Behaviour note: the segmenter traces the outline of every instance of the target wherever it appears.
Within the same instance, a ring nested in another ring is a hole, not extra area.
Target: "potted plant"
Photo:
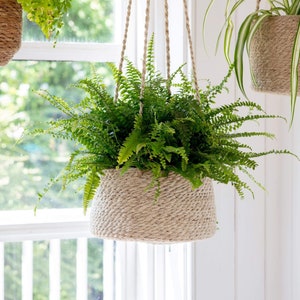
[[[53,38],[56,39],[63,24],[63,18],[71,6],[72,0],[17,0],[17,2],[21,4],[23,11],[27,14],[27,18],[31,21],[36,23],[40,28],[43,33],[47,39]]]
[[[257,6],[255,11],[246,16],[239,29],[234,48],[234,58],[233,63],[238,85],[243,94],[247,97],[244,85],[244,52],[246,51],[250,60],[250,68],[252,81],[254,89],[259,91],[283,94],[290,94],[291,100],[291,124],[293,120],[297,96],[299,93],[299,72],[300,42],[300,4],[299,0],[267,0],[269,7],[268,9],[260,8],[260,0],[257,0]],[[238,9],[247,0],[241,0],[235,1],[234,5],[230,8],[230,0],[227,0],[226,11],[226,17],[224,29],[224,54],[230,65],[231,63],[230,52],[232,40],[232,35],[234,27],[233,16]],[[214,1],[212,0],[206,12],[206,18],[208,12]]]
[[[21,45],[22,33],[22,10],[27,13],[27,18],[31,21],[35,22],[41,29],[47,39],[53,38],[56,39],[63,24],[62,18],[71,6],[71,0],[62,0],[64,1],[56,0],[40,0],[36,1],[32,0],[0,0],[0,65],[6,65],[12,58],[19,49]]]
[[[290,153],[285,150],[272,150],[264,152],[255,152],[249,145],[238,139],[261,136],[271,138],[272,134],[260,131],[254,132],[239,130],[246,123],[251,121],[277,117],[265,114],[259,105],[253,102],[237,100],[221,106],[215,105],[215,98],[224,91],[230,72],[218,86],[208,85],[205,90],[195,91],[193,84],[184,73],[181,66],[167,80],[154,68],[153,39],[149,43],[147,54],[145,82],[141,73],[131,62],[127,60],[126,71],[120,71],[114,64],[110,64],[119,92],[115,96],[111,95],[99,76],[80,80],[76,86],[88,93],[80,103],[75,104],[41,90],[40,95],[65,114],[65,118],[49,121],[47,128],[34,130],[34,134],[47,134],[56,138],[74,141],[78,148],[70,155],[70,159],[63,171],[39,196],[39,201],[49,189],[52,183],[61,180],[63,188],[78,179],[85,177],[83,206],[85,211],[94,197],[91,215],[92,232],[98,236],[119,239],[134,239],[151,241],[170,242],[199,239],[209,237],[215,232],[216,222],[211,181],[233,185],[242,197],[246,189],[251,191],[251,187],[241,179],[237,171],[247,174],[255,181],[250,172],[258,166],[255,158],[273,153]],[[172,228],[164,225],[166,218],[171,220]],[[244,114],[240,111],[247,108],[252,112]],[[140,232],[144,225],[150,233]],[[168,197],[172,199],[164,206],[163,202]],[[189,217],[184,216],[186,211],[190,213]],[[98,204],[102,205],[101,209],[95,208]],[[171,213],[167,210],[174,205]],[[185,229],[179,233],[178,228]],[[183,209],[182,205],[190,205]]]

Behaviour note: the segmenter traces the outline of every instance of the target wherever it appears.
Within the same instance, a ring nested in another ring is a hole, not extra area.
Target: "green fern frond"
[[[143,145],[144,140],[142,139],[140,125],[142,122],[142,117],[140,116],[136,116],[134,128],[132,132],[130,134],[125,140],[119,152],[118,159],[118,164],[120,165],[126,162],[135,152],[139,152],[141,149],[141,145]]]
[[[100,183],[100,177],[97,171],[97,169],[96,167],[92,167],[92,168],[88,175],[87,176],[84,189],[83,201],[83,205],[84,213],[86,213],[88,206],[90,202],[93,198],[95,194]]]
[[[73,116],[74,115],[74,111],[73,110],[68,104],[68,103],[61,98],[50,94],[49,92],[44,90],[39,90],[41,91],[37,91],[37,94],[42,97],[50,103],[55,107],[65,114],[69,116]]]

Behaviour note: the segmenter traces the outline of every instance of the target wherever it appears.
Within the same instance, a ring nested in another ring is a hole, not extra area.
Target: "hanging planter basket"
[[[4,66],[11,60],[14,55],[19,49],[21,44],[22,26],[22,9],[20,4],[15,0],[0,0],[0,66]]]
[[[255,81],[253,84],[253,88],[258,91],[282,94],[290,94],[291,88],[290,80],[291,70],[292,51],[297,30],[299,25],[300,19],[300,15],[291,15],[289,16],[272,16],[265,18],[265,19],[254,34],[250,44],[250,67]],[[298,92],[298,96],[300,93],[300,81],[299,79]]]
[[[152,179],[152,172],[143,172],[137,169],[130,169],[122,176],[118,170],[110,169],[105,172],[105,176],[101,179],[101,184],[92,203],[90,227],[92,234],[98,237],[120,240],[134,240],[158,243],[166,243],[181,242],[204,239],[210,237],[215,233],[216,227],[216,217],[212,181],[209,179],[205,179],[203,184],[200,188],[193,190],[190,183],[181,176],[171,172],[168,177],[160,179],[160,196],[155,200],[155,194],[157,190],[156,186],[150,187]]]

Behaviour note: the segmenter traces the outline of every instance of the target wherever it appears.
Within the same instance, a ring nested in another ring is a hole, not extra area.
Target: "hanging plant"
[[[86,210],[107,170],[113,170],[114,176],[119,176],[129,170],[140,170],[141,174],[149,171],[152,179],[148,183],[148,188],[152,187],[150,205],[155,200],[160,203],[161,180],[174,172],[190,183],[190,190],[200,188],[207,177],[219,183],[232,184],[241,196],[244,196],[244,190],[251,190],[250,186],[238,176],[237,170],[247,174],[253,179],[250,170],[254,170],[258,165],[254,158],[273,153],[288,153],[288,151],[280,151],[254,152],[250,146],[238,139],[259,136],[273,138],[272,133],[237,131],[245,123],[260,119],[275,118],[275,116],[266,115],[260,106],[253,102],[238,100],[226,105],[214,107],[215,97],[222,92],[229,75],[218,86],[208,86],[207,90],[199,91],[199,101],[195,96],[195,91],[190,80],[184,74],[181,67],[171,75],[170,80],[166,81],[154,67],[153,54],[153,46],[151,41],[147,57],[147,71],[144,94],[140,100],[141,84],[141,72],[128,60],[125,73],[120,73],[116,66],[109,64],[120,87],[120,93],[117,102],[110,94],[104,84],[98,76],[81,80],[76,86],[87,92],[87,96],[77,105],[72,106],[64,100],[45,92],[38,93],[67,116],[65,118],[49,122],[49,128],[34,132],[40,134],[49,134],[56,138],[71,140],[82,145],[72,153],[63,173],[56,179],[61,179],[64,187],[79,178],[85,177],[83,206]],[[239,111],[248,108],[253,113],[242,115]],[[173,87],[178,90],[171,94],[168,87]],[[176,76],[180,76],[180,83],[175,83]],[[144,112],[140,113],[140,103],[142,103]],[[147,185],[139,189],[143,194]],[[123,190],[128,185],[122,184]],[[184,197],[180,202],[185,201]]]
[[[246,51],[250,59],[250,68],[253,86],[257,91],[285,94],[290,94],[291,102],[291,125],[294,117],[297,96],[299,93],[299,77],[300,37],[300,4],[299,0],[266,0],[270,7],[269,9],[260,8],[260,0],[257,0],[257,6],[255,11],[246,16],[239,29],[234,48],[234,56],[233,63],[238,85],[242,93],[247,97],[247,93],[244,86],[244,52]],[[227,0],[225,16],[226,16],[224,27],[219,36],[218,44],[224,29],[224,55],[229,64],[233,64],[230,55],[234,25],[233,18],[234,14],[246,0],[241,0],[235,1],[231,7],[230,4],[231,0]],[[211,0],[206,12],[204,24],[208,13],[215,0]]]
[[[35,22],[41,29],[47,39],[51,38],[56,39],[63,25],[63,17],[71,6],[71,0],[0,0],[0,66],[4,66],[12,59],[14,55],[19,49],[21,45],[22,35],[22,10],[26,12],[28,20]]]
[[[72,0],[17,0],[17,2],[21,4],[22,8],[27,15],[27,18],[31,21],[36,23],[40,28],[43,33],[47,39],[51,38],[56,39],[63,25],[63,18],[66,13],[70,9]]]
[[[253,177],[251,173],[258,165],[255,158],[271,154],[292,154],[286,150],[271,150],[263,152],[255,152],[250,145],[245,143],[245,138],[258,137],[274,138],[271,133],[260,131],[242,131],[244,123],[278,117],[273,115],[267,115],[259,105],[253,102],[237,100],[221,106],[215,105],[216,97],[223,93],[231,70],[219,85],[213,86],[209,84],[204,90],[199,90],[189,27],[186,1],[184,1],[193,72],[193,80],[188,79],[181,65],[174,73],[169,73],[170,59],[167,54],[167,79],[155,67],[153,38],[147,43],[150,1],[147,1],[143,67],[141,72],[132,62],[126,60],[125,71],[123,65],[131,2],[129,1],[121,59],[119,67],[109,63],[117,87],[113,96],[98,75],[80,80],[76,86],[86,92],[86,97],[78,104],[73,105],[63,99],[43,91],[38,93],[64,114],[65,118],[49,121],[47,129],[37,129],[33,133],[50,135],[56,138],[73,141],[78,147],[72,154],[62,173],[39,195],[39,201],[55,181],[61,180],[64,187],[80,178],[85,177],[83,205],[85,212],[92,199],[91,222],[91,230],[94,235],[104,238],[139,240],[154,242],[178,242],[203,239],[212,236],[216,229],[216,217],[212,181],[233,185],[242,198],[246,190],[252,192],[250,185],[239,176],[240,172],[247,175],[255,182],[261,186]],[[167,53],[169,53],[169,38],[166,37]]]

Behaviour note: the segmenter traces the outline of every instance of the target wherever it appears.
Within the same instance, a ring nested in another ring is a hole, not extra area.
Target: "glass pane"
[[[4,294],[5,300],[12,300],[21,299],[22,291],[22,243],[6,243],[4,255],[5,259],[4,280]],[[35,241],[33,244],[33,274],[27,274],[33,278],[33,300],[45,300],[49,299],[49,282],[50,278],[49,269],[49,264],[50,246],[49,241]],[[61,300],[65,300],[76,299],[76,261],[77,241],[72,239],[70,240],[61,240],[60,249],[60,275],[60,290]],[[88,291],[87,299],[92,300],[99,300],[103,299],[103,242],[101,239],[88,239],[88,258],[87,265]]]
[[[32,276],[33,280],[33,299],[42,300],[47,300],[49,295],[49,241],[38,241],[33,243],[33,272]]]
[[[114,39],[114,30],[115,32],[114,23],[114,1],[108,0],[72,0],[72,6],[68,13],[64,18],[64,26],[60,33],[58,41],[97,42],[105,43],[106,42],[112,42]],[[46,41],[39,27],[35,23],[29,22],[27,18],[23,15],[23,41]]]
[[[21,299],[21,291],[22,282],[21,284],[22,278],[21,280],[22,274],[21,266],[22,244],[20,243],[6,243],[5,246],[5,254],[4,258],[5,258],[4,270],[5,296],[5,300],[10,300]]]
[[[103,240],[95,238],[88,240],[88,299],[91,300],[95,300],[95,299],[99,300],[103,299]]]
[[[60,96],[73,102],[79,101],[83,96],[82,91],[69,86],[92,72],[90,63],[64,62],[21,62],[15,61],[0,70],[0,164],[3,168],[0,168],[0,209],[33,209],[36,204],[38,192],[42,192],[51,178],[56,177],[67,161],[73,146],[66,142],[59,142],[51,137],[29,136],[26,131],[34,126],[43,127],[47,121],[61,117],[60,113],[34,92],[41,89],[46,89],[55,95]],[[39,208],[47,207],[56,208],[81,207],[82,192],[80,188],[81,184],[78,182],[61,192],[61,185],[54,185],[49,191],[40,204]],[[107,83],[111,83],[111,76],[105,64],[100,63],[92,65],[96,72],[107,78]],[[25,132],[25,138],[19,143],[20,138]]]

